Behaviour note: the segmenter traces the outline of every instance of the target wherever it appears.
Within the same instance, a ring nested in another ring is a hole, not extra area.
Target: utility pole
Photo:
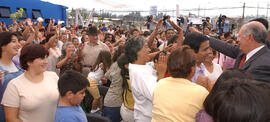
[[[267,10],[266,15],[266,19],[268,19],[268,11],[269,3],[267,1]]]
[[[243,7],[242,20],[243,21],[244,21],[245,15],[245,3],[244,1]]]
[[[258,19],[259,8],[259,4],[257,4],[257,17]]]
[[[200,15],[200,6],[199,4],[198,13],[198,18]]]
[[[205,16],[205,9],[206,9],[204,5],[204,18]]]

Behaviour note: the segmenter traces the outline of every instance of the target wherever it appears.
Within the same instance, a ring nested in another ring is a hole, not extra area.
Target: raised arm
[[[232,58],[236,58],[239,54],[240,52],[241,54],[241,51],[239,47],[239,46],[234,45],[226,43],[226,42],[216,39],[212,37],[209,37],[209,41],[210,47],[219,52],[223,53],[223,54]]]
[[[54,42],[56,38],[57,39],[59,35],[59,31],[57,28],[56,31],[55,35],[51,37],[47,43],[46,45],[45,43],[45,49],[48,50],[50,50],[48,49],[52,47],[51,46],[53,42],[53,40]]]
[[[147,42],[149,47],[151,47],[154,40],[158,33],[158,31],[161,27],[163,22],[162,18],[161,21],[160,19],[154,30],[151,34],[150,37],[149,37]]]
[[[167,20],[173,27],[175,29],[179,32],[178,33],[179,36],[177,40],[177,47],[181,47],[183,43],[183,29],[177,25],[172,21],[171,20]]]

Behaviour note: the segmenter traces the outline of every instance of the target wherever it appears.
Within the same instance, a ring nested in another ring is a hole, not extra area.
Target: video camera
[[[182,26],[181,25],[184,24],[184,17],[177,17],[177,22],[178,26]],[[181,23],[182,23],[183,24],[181,24]]]
[[[168,15],[164,15],[163,18],[163,25],[166,26],[166,19],[167,19],[171,17]]]
[[[165,20],[169,18],[171,16],[167,15],[164,15],[163,18],[164,23],[165,21]]]
[[[147,16],[147,22],[151,22],[151,18],[154,16]]]
[[[222,26],[222,15],[221,13],[218,19],[218,25],[219,35],[222,35],[223,31]]]
[[[203,19],[202,21],[203,23],[202,24],[203,28],[207,27],[207,21]]]

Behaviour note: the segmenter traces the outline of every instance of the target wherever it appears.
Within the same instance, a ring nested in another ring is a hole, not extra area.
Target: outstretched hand
[[[158,80],[162,79],[166,73],[167,69],[167,67],[168,55],[165,55],[162,51],[159,55],[158,61],[156,62],[155,63],[155,67],[157,71],[158,75]]]

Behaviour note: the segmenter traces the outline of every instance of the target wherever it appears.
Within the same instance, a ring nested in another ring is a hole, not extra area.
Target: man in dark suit
[[[234,68],[238,68],[247,72],[250,73],[253,78],[254,79],[258,81],[270,82],[270,49],[265,45],[267,41],[267,31],[264,26],[260,23],[255,21],[253,21],[243,25],[238,34],[238,38],[237,41],[239,42],[239,46],[232,45],[216,39],[212,38],[210,38],[210,47],[228,56],[236,59],[235,63]]]

